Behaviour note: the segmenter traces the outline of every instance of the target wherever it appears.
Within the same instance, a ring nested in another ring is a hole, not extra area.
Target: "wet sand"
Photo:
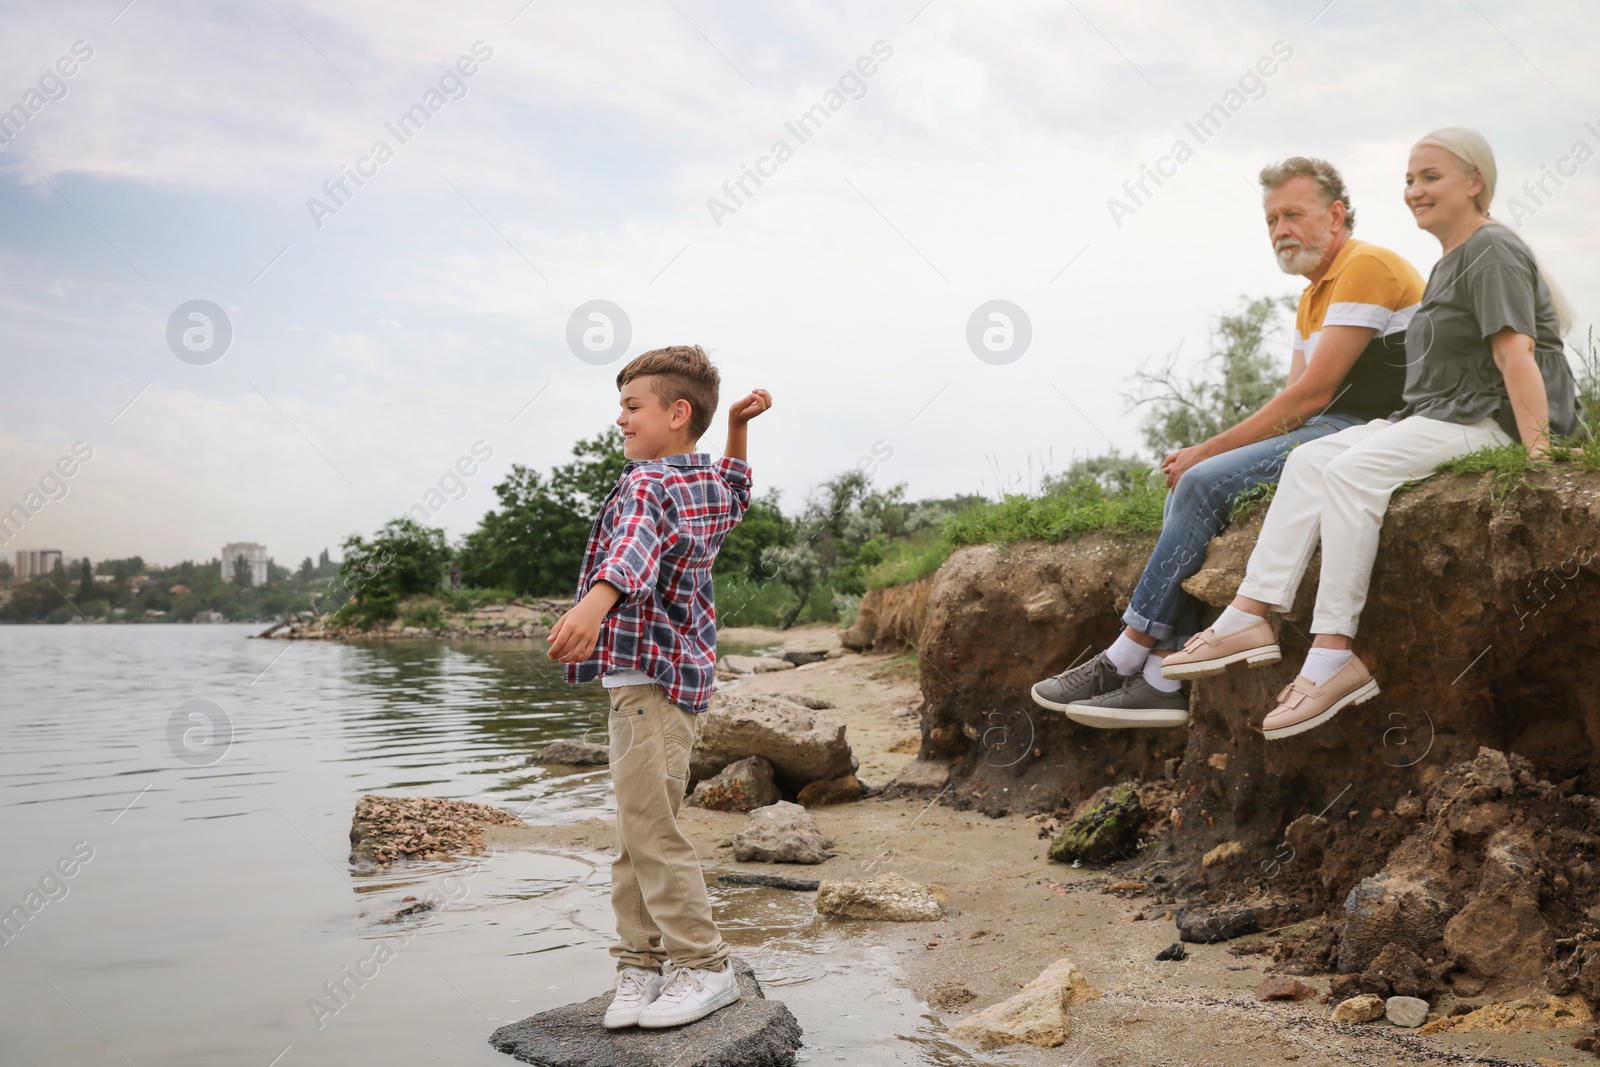
[[[1300,1067],[1351,1064],[1590,1064],[1596,1059],[1571,1047],[1579,1028],[1510,1034],[1476,1032],[1423,1037],[1385,1023],[1334,1026],[1325,1003],[1256,1002],[1253,990],[1268,973],[1266,956],[1234,954],[1259,936],[1219,945],[1187,945],[1188,960],[1158,964],[1153,957],[1178,938],[1171,920],[1135,918],[1153,906],[1148,897],[1108,894],[1109,872],[1049,862],[1037,822],[1016,814],[994,819],[922,799],[874,799],[812,810],[820,825],[836,842],[836,856],[817,866],[739,863],[732,858],[731,837],[746,821],[745,815],[686,808],[681,820],[700,853],[708,878],[733,869],[835,880],[891,871],[932,886],[949,898],[944,920],[909,924],[818,920],[819,937],[838,937],[837,950],[857,959],[888,953],[910,988],[944,1024],[1011,995],[1056,959],[1070,957],[1105,996],[1070,1009],[1074,1033],[1066,1045],[1048,1051],[1021,1046],[981,1058],[1017,1064],[1122,1065],[1264,1065],[1291,1062]],[[849,654],[793,670],[745,677],[734,692],[804,694],[833,702],[867,781],[881,785],[912,757],[903,744],[917,733],[916,717],[895,717],[894,711],[920,703],[913,665],[909,658]],[[534,848],[594,855],[614,848],[614,823],[598,818],[556,826],[488,828],[488,842],[495,848]],[[723,633],[723,646],[837,647],[832,629],[810,628],[785,634],[745,629]],[[1301,978],[1322,993],[1329,987],[1325,977]],[[946,1047],[934,1062],[959,1062]]]

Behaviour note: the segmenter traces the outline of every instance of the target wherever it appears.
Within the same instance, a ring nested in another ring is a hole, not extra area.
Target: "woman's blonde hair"
[[[1497,185],[1497,167],[1494,154],[1486,138],[1475,130],[1463,127],[1448,127],[1436,130],[1418,139],[1414,147],[1433,146],[1448,152],[1458,160],[1468,175],[1476,173],[1482,177],[1483,185],[1473,202],[1480,214],[1492,219],[1489,209]],[[1571,329],[1574,319],[1573,311],[1563,292],[1529,246],[1530,251],[1550,293],[1560,333],[1564,335]]]

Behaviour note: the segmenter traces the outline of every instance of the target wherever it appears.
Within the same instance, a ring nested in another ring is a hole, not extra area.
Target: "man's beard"
[[[1323,249],[1302,243],[1297,251],[1275,250],[1276,257],[1279,267],[1284,273],[1294,275],[1303,275],[1316,267],[1321,261]]]

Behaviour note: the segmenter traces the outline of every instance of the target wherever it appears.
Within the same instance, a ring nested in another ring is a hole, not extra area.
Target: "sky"
[[[0,18],[0,252],[0,509],[29,508],[0,551],[56,547],[69,557],[209,560],[229,541],[256,541],[288,567],[422,504],[454,538],[474,528],[513,462],[545,470],[616,417],[615,374],[627,358],[663,344],[701,343],[721,368],[724,400],[764,386],[776,401],[750,428],[755,481],[793,510],[820,480],[860,464],[914,498],[1027,490],[1077,457],[1143,446],[1127,396],[1135,373],[1171,358],[1198,368],[1214,321],[1248,297],[1297,294],[1304,283],[1274,265],[1255,178],[1263,164],[1294,154],[1323,156],[1344,172],[1357,212],[1356,236],[1400,251],[1426,275],[1439,247],[1406,213],[1400,196],[1408,146],[1437,126],[1471,125],[1495,146],[1501,176],[1493,214],[1516,225],[1569,295],[1582,336],[1600,304],[1600,162],[1600,9],[1582,2],[1295,0],[1207,4],[1089,0],[991,5],[959,0],[765,6],[693,0],[441,4],[251,0],[236,4],[101,0],[85,4],[11,3]],[[1188,126],[1221,104],[1203,142]],[[701,445],[720,452],[722,416]]]

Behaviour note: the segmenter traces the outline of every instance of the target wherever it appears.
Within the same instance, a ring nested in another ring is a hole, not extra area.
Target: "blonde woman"
[[[1535,458],[1546,457],[1551,434],[1572,434],[1578,423],[1575,380],[1563,354],[1561,336],[1571,324],[1565,303],[1519,235],[1489,217],[1497,174],[1493,153],[1480,133],[1449,127],[1420,138],[1411,151],[1403,195],[1419,226],[1439,240],[1442,254],[1431,273],[1420,307],[1406,330],[1407,371],[1401,411],[1301,445],[1291,452],[1237,596],[1216,622],[1163,661],[1163,677],[1183,679],[1212,675],[1239,661],[1255,667],[1280,660],[1280,649],[1266,617],[1269,610],[1288,611],[1312,554],[1322,542],[1321,576],[1312,624],[1314,641],[1299,675],[1281,692],[1261,728],[1268,740],[1292,736],[1325,723],[1344,707],[1372,698],[1380,689],[1352,649],[1390,496],[1401,484],[1430,475],[1440,463],[1483,447],[1520,441]]]

